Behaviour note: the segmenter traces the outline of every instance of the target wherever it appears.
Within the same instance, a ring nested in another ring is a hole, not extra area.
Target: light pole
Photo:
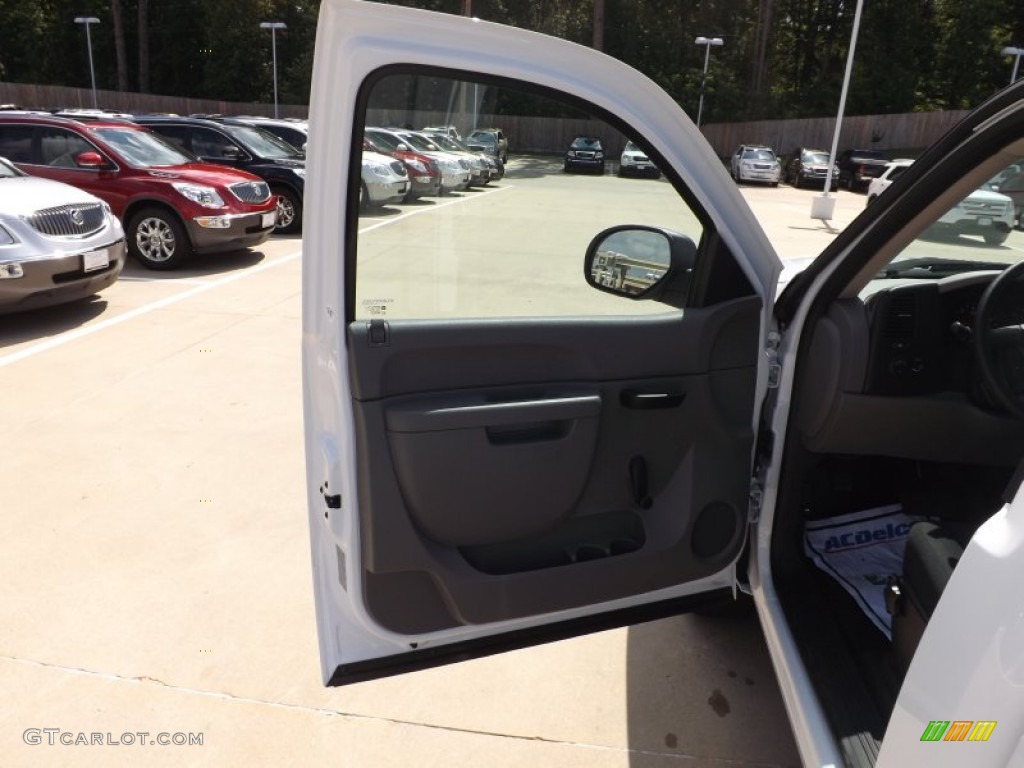
[[[1001,54],[1004,56],[1014,56],[1015,58],[1010,83],[1013,84],[1017,79],[1021,56],[1024,55],[1024,48],[1008,46],[1002,49]]]
[[[263,22],[259,24],[261,29],[270,29],[272,36],[272,50],[273,72],[274,102],[274,117],[278,118],[278,94],[277,73],[276,50],[276,31],[286,29],[286,24],[283,22]]]
[[[829,158],[829,164],[822,196],[813,198],[810,217],[827,223],[833,218],[835,206],[835,199],[829,196],[835,166],[835,162],[845,106],[851,75],[862,12],[863,0],[857,0],[843,82],[841,91],[838,111]]]
[[[75,18],[74,22],[85,26],[87,41],[88,57],[91,80],[93,108],[98,109],[96,86],[91,43],[90,25],[101,23],[97,17],[91,17],[80,16]]]
[[[713,46],[721,46],[725,43],[722,38],[716,37],[709,38],[702,36],[698,36],[694,41],[696,45],[703,45],[706,49],[702,75],[698,113],[696,126],[699,130],[701,124],[706,81],[709,63],[710,48]]]

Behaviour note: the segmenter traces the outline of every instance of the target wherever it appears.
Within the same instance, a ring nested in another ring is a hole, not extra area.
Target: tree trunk
[[[760,0],[758,13],[753,62],[752,83],[752,91],[756,94],[762,94],[767,84],[767,63],[768,43],[770,35],[774,8],[774,0]]]
[[[140,93],[148,93],[150,88],[149,65],[148,0],[138,0],[138,45],[139,65],[138,69],[139,89]]]
[[[123,92],[128,90],[128,83],[125,44],[123,12],[122,0],[111,0],[111,13],[113,26],[115,46],[116,64],[117,90]]]
[[[605,14],[605,4],[604,0],[593,0],[593,48],[599,51],[603,50],[604,38]]]

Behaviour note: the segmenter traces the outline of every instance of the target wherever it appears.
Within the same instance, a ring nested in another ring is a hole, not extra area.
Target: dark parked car
[[[580,170],[585,170],[603,174],[605,169],[605,157],[602,143],[600,138],[579,135],[574,138],[565,154],[563,170],[569,172]]]
[[[487,128],[485,129],[477,129],[471,132],[465,140],[466,144],[482,145],[486,147],[486,151],[502,161],[503,165],[508,163],[508,142],[507,138],[501,129],[493,128]]]
[[[876,178],[884,172],[889,161],[882,152],[876,150],[848,149],[838,155],[837,162],[840,173],[840,183],[851,191],[862,191],[866,190],[872,179]]]
[[[156,132],[206,162],[227,165],[247,171],[264,179],[278,199],[278,233],[289,234],[301,232],[301,228],[305,173],[304,153],[271,133],[244,120],[229,118],[208,119],[180,117],[136,117],[136,122]]]
[[[233,250],[262,244],[275,226],[277,204],[265,181],[252,174],[231,168],[200,163],[157,135],[131,122],[94,120],[87,122],[49,116],[0,113],[0,153],[29,174],[68,183],[95,195],[108,204],[123,223],[129,252],[146,266],[155,269],[174,269],[192,252],[209,253]]]
[[[254,125],[276,136],[304,153],[308,138],[308,121],[293,119],[277,119],[261,117],[240,116],[232,119]]]
[[[830,165],[833,170],[831,185],[832,190],[838,189],[839,173],[837,165],[830,163],[830,156],[827,150],[801,147],[796,149],[791,153],[785,168],[784,177],[785,181],[795,187],[810,186],[823,189]]]

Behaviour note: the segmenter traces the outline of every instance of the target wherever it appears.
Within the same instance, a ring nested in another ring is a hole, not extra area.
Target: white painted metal
[[[311,99],[303,274],[303,349],[308,493],[321,664],[325,679],[340,664],[393,655],[415,646],[421,649],[590,613],[733,585],[732,567],[700,582],[595,607],[487,627],[469,627],[412,638],[383,631],[366,613],[361,602],[358,532],[352,518],[357,507],[356,466],[344,332],[344,258],[346,197],[357,90],[365,78],[380,67],[398,63],[431,66],[506,77],[552,88],[575,96],[617,115],[655,146],[682,178],[690,181],[692,191],[764,300],[765,328],[781,264],[754,217],[708,145],[682,110],[649,79],[611,58],[587,48],[537,34],[460,17],[348,0],[329,0],[321,5]],[[343,510],[325,519],[321,485],[342,496]],[[347,592],[339,586],[336,547],[345,552]],[[766,369],[759,372],[759,392],[766,390]]]

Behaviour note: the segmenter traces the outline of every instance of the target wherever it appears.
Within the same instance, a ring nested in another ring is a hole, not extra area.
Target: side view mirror
[[[233,160],[241,158],[243,154],[242,150],[237,146],[229,144],[224,147],[222,153],[222,157],[226,159],[231,159]]]
[[[75,165],[82,168],[102,168],[105,164],[103,158],[99,153],[91,151],[86,151],[78,154],[74,157]]]
[[[683,307],[686,301],[696,258],[696,245],[688,236],[660,228],[641,225],[625,225],[607,229],[595,237],[588,248],[585,259],[584,274],[588,284],[599,290],[633,299],[649,299],[659,301],[674,307]]]

